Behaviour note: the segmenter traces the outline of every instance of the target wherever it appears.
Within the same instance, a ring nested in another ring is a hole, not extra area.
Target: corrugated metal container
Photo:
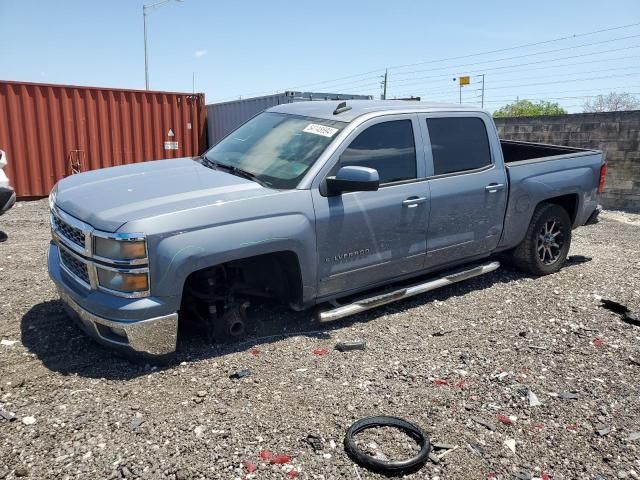
[[[203,94],[175,93],[0,81],[0,149],[6,150],[9,163],[6,171],[19,197],[39,197],[48,195],[56,181],[73,173],[101,168],[150,160],[198,155],[206,149],[206,112]]]
[[[305,101],[328,100],[370,100],[372,96],[346,94],[288,91],[283,93],[266,96],[243,99],[207,105],[208,140],[210,146],[215,144],[229,133],[255,115],[270,107],[286,103]]]

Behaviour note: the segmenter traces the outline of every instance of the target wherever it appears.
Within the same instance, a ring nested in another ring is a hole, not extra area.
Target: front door
[[[492,145],[487,134],[488,122],[481,115],[448,113],[447,116],[420,115],[421,127],[425,128],[427,167],[430,171],[431,212],[427,238],[427,252],[425,267],[430,268],[489,253],[497,246],[503,227],[507,196],[507,183],[506,174],[500,155],[492,154],[500,145]]]
[[[319,295],[324,296],[352,291],[386,279],[402,275],[422,268],[426,247],[426,233],[429,209],[429,185],[424,176],[423,149],[415,147],[422,144],[416,115],[392,115],[370,120],[357,128],[344,142],[344,146],[337,150],[332,161],[333,166],[327,176],[335,173],[341,166],[356,165],[377,169],[380,179],[380,189],[373,192],[350,192],[335,196],[324,196],[316,187],[312,193],[316,217]]]

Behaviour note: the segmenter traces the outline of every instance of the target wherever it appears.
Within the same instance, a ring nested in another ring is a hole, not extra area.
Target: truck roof
[[[349,122],[362,115],[370,113],[436,112],[441,111],[471,111],[475,112],[484,111],[477,107],[467,105],[429,102],[394,100],[346,100],[346,104],[350,109],[337,114],[333,113],[337,106],[345,101],[340,99],[335,101],[311,101],[290,103],[271,107],[268,111],[272,112],[306,116],[333,120]]]

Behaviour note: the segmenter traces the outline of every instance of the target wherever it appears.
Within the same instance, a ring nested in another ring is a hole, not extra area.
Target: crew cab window
[[[485,123],[478,117],[451,117],[449,118],[428,118],[427,123],[432,151],[435,175],[467,171],[491,165],[491,157],[488,138]]]
[[[360,166],[372,168],[378,171],[381,184],[412,179],[417,177],[416,154],[413,129],[411,120],[406,119],[379,123],[369,127],[356,137],[342,154],[340,160],[340,166]]]

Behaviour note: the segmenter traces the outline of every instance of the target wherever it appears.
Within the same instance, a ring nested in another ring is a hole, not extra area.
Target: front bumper
[[[160,317],[152,318],[134,322],[126,322],[104,318],[90,313],[75,302],[63,288],[58,287],[58,292],[68,314],[77,321],[85,332],[100,343],[104,345],[151,356],[166,356],[176,351],[178,317],[176,313]]]
[[[10,187],[0,187],[0,215],[4,214],[7,211],[15,204],[16,199],[16,195],[14,190]]]
[[[172,354],[176,349],[178,330],[178,313],[166,313],[167,306],[154,298],[138,299],[125,299],[113,297],[104,293],[96,292],[87,294],[73,279],[60,269],[58,245],[50,244],[48,268],[50,276],[56,285],[67,312],[81,327],[87,334],[103,345],[126,352],[141,354],[152,357],[160,357]],[[114,319],[112,315],[121,317]]]

